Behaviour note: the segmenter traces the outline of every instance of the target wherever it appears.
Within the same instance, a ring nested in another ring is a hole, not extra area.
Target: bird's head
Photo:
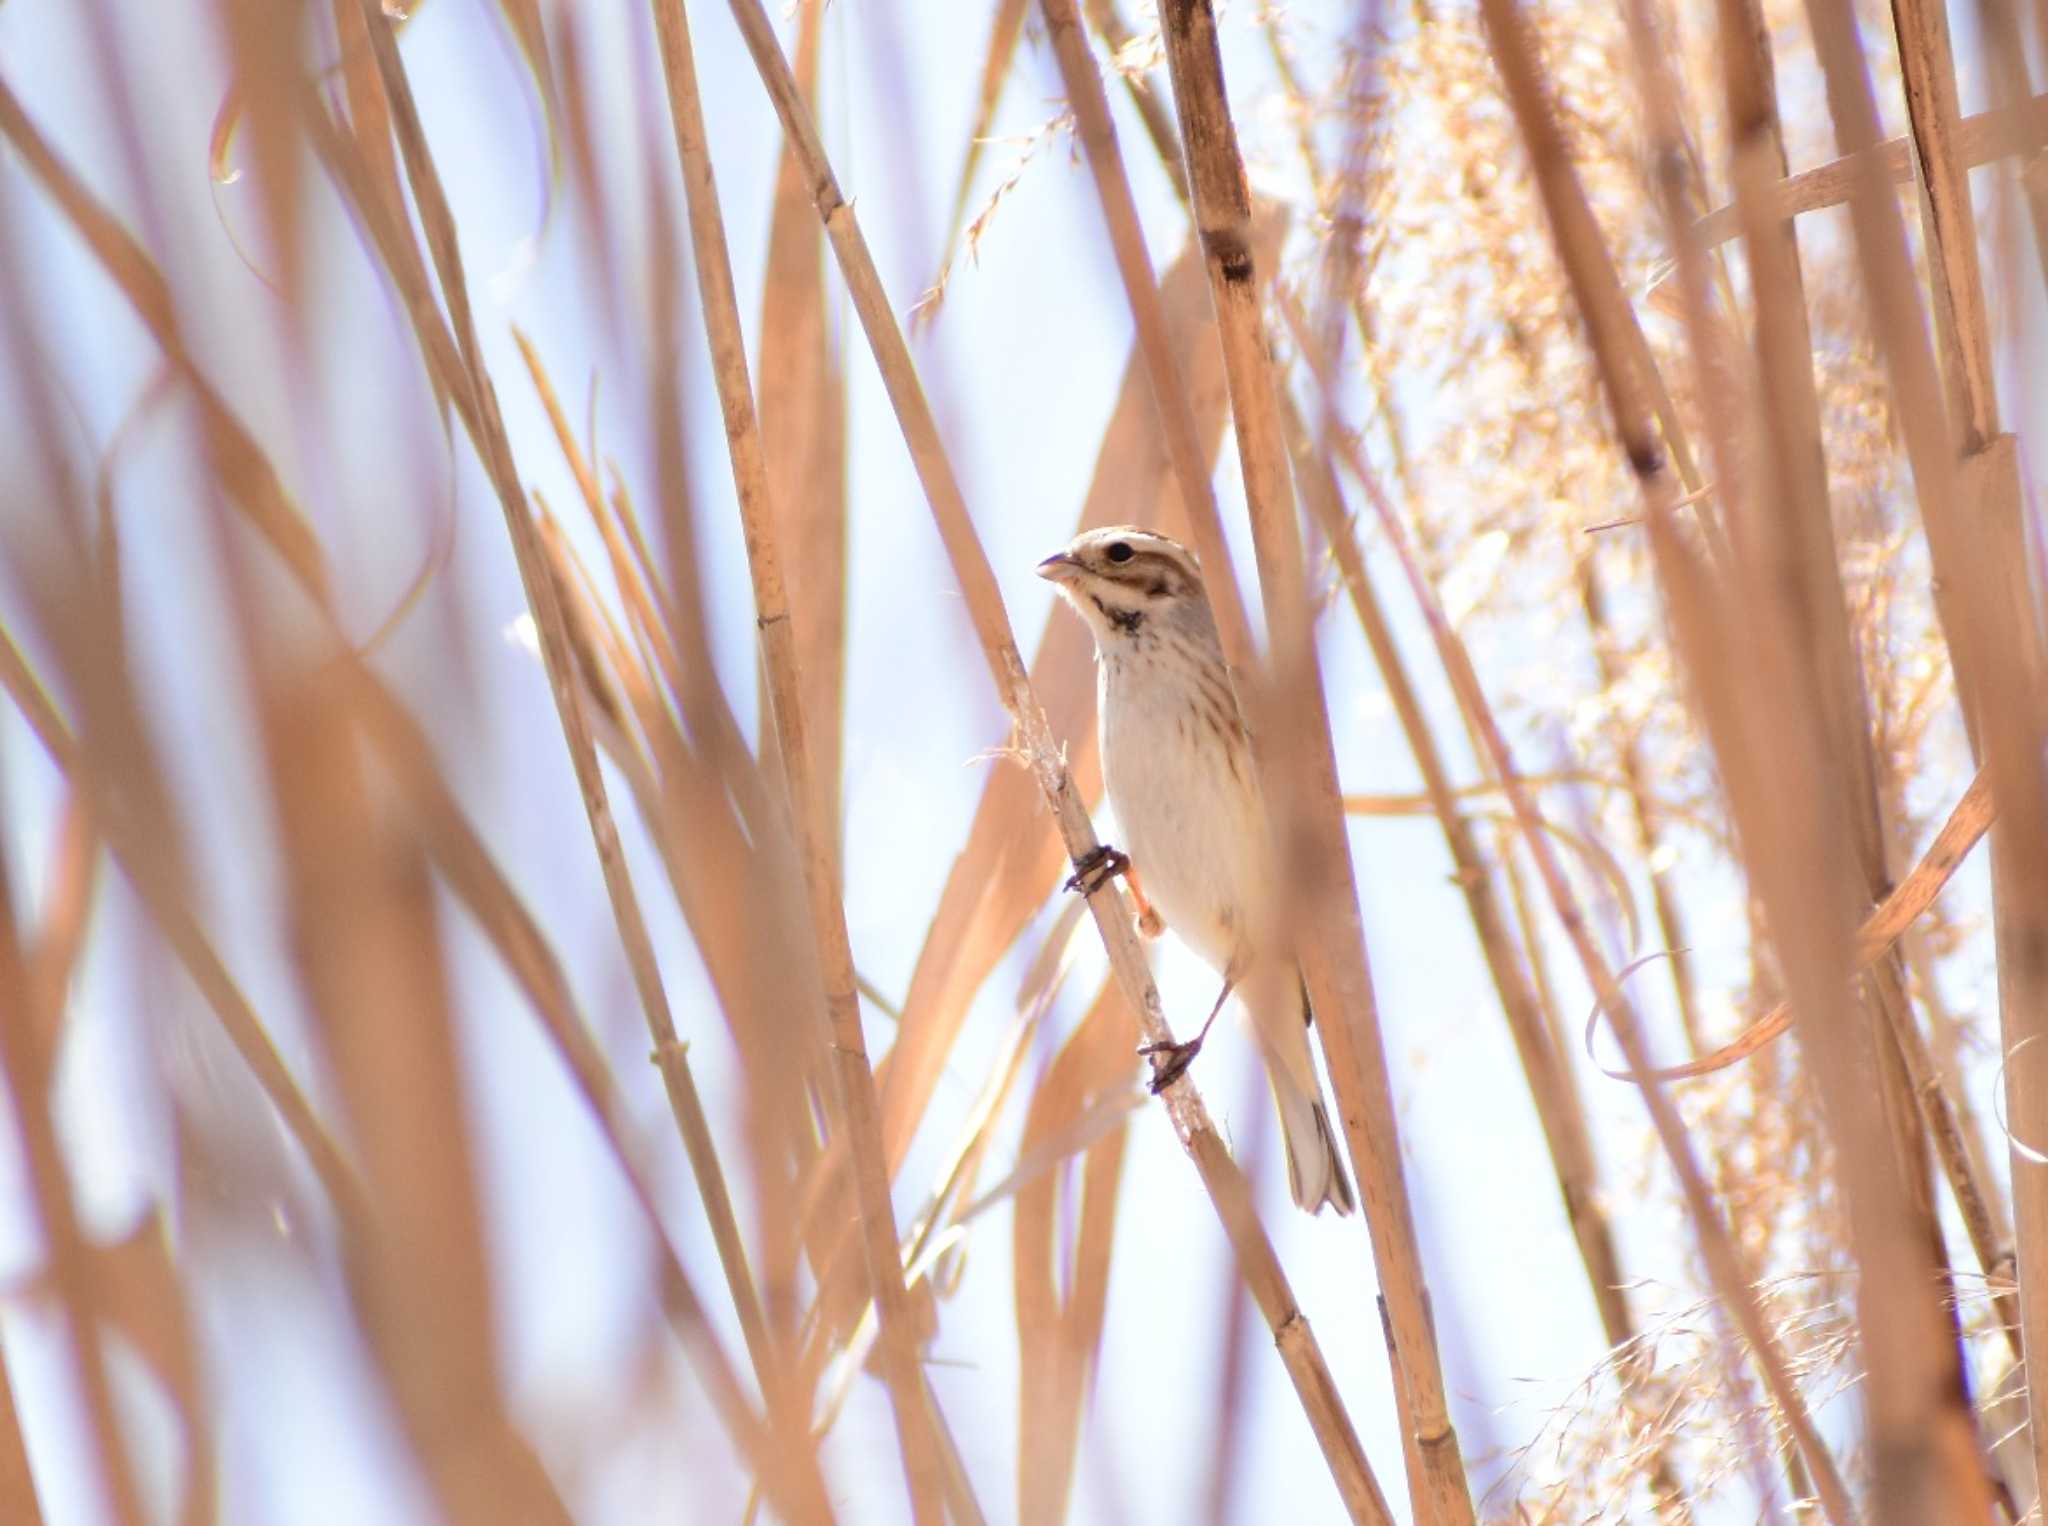
[[[1208,618],[1197,562],[1186,548],[1164,536],[1135,527],[1119,526],[1085,531],[1061,550],[1038,564],[1038,574],[1052,582],[1089,625],[1101,650],[1114,651],[1120,643],[1143,640],[1161,625],[1189,618]]]

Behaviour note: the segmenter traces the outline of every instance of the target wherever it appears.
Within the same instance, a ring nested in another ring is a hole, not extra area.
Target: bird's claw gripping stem
[[[1066,891],[1078,891],[1085,897],[1091,896],[1111,879],[1130,870],[1130,861],[1127,855],[1107,844],[1100,844],[1077,865],[1076,872],[1064,883]]]
[[[1154,1070],[1148,1085],[1149,1092],[1156,1096],[1174,1083],[1187,1070],[1201,1050],[1206,1032],[1206,1027],[1204,1032],[1187,1041],[1150,1043],[1140,1046],[1137,1052],[1142,1056],[1154,1059]]]
[[[1112,878],[1122,875],[1129,887],[1137,913],[1136,926],[1142,936],[1155,939],[1165,931],[1165,922],[1146,897],[1136,870],[1128,856],[1110,845],[1102,844],[1085,858],[1065,883],[1064,889],[1091,896]]]

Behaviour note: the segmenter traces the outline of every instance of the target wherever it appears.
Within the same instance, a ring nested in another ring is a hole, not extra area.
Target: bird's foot
[[[1085,897],[1090,897],[1117,875],[1126,873],[1130,867],[1129,857],[1110,845],[1101,844],[1077,865],[1076,872],[1064,883],[1066,891],[1078,891]]]
[[[1162,916],[1151,904],[1145,894],[1136,865],[1127,865],[1124,876],[1137,914],[1135,925],[1140,935],[1149,939],[1155,939],[1164,933],[1166,926]]]
[[[1140,1046],[1137,1052],[1153,1060],[1153,1075],[1149,1083],[1149,1090],[1154,1096],[1159,1094],[1181,1077],[1201,1051],[1207,1028],[1188,1041],[1151,1043]]]
[[[1094,850],[1065,883],[1064,889],[1091,896],[1112,878],[1122,875],[1129,887],[1136,911],[1135,929],[1145,938],[1156,939],[1167,929],[1164,919],[1146,898],[1136,869],[1127,855],[1105,843]]]

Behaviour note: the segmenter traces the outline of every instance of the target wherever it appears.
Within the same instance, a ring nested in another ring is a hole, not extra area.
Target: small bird
[[[1179,1046],[1155,1077],[1155,1090],[1185,1068],[1232,989],[1285,991],[1286,1011],[1250,1011],[1283,1127],[1290,1187],[1296,1204],[1313,1214],[1329,1203],[1342,1215],[1352,1211],[1355,1199],[1334,1138],[1308,1041],[1309,1004],[1297,969],[1280,981],[1259,966],[1285,945],[1272,926],[1275,872],[1263,800],[1197,561],[1186,548],[1166,537],[1132,526],[1086,531],[1037,567],[1088,625],[1097,648],[1101,755],[1107,790],[1148,896],[1167,926],[1224,978],[1223,990],[1197,1037]]]

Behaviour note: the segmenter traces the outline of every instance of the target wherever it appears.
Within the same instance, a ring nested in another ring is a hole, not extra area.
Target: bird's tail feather
[[[1306,1212],[1317,1214],[1326,1204],[1335,1208],[1339,1216],[1349,1215],[1357,1205],[1325,1105],[1319,1096],[1304,1092],[1290,1079],[1269,1068],[1269,1077],[1281,1120],[1290,1189],[1295,1203]]]

